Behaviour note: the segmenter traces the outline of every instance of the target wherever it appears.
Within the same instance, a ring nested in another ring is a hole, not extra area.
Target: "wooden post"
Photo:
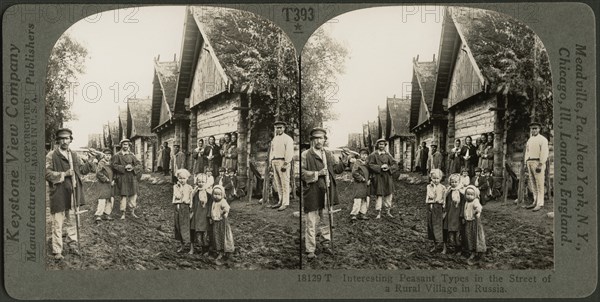
[[[251,178],[253,177],[250,166],[251,162],[251,136],[253,125],[252,120],[251,122],[250,116],[246,116],[247,120],[248,127],[246,141],[246,174],[247,178],[246,181],[246,188],[249,193],[248,196],[248,202],[252,201],[252,182]],[[248,107],[252,107],[252,98],[251,93],[247,93],[248,101]]]
[[[508,90],[508,86],[505,86],[502,92],[502,96],[504,103],[504,111],[502,115],[504,121],[502,142],[503,140],[502,157],[502,172],[503,178],[502,182],[503,186],[503,202],[506,202],[508,197],[508,187],[507,182],[509,177],[508,172],[506,168],[507,160],[508,162],[507,155],[507,149],[508,121],[507,115],[508,113],[508,96],[507,98]],[[498,101],[498,96],[496,96],[496,97]],[[498,118],[500,115],[498,113]]]

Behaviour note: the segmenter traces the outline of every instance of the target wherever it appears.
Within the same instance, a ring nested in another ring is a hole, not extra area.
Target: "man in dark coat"
[[[303,184],[303,193],[304,213],[306,213],[305,242],[306,250],[309,259],[315,258],[317,227],[319,230],[324,240],[322,244],[324,251],[331,252],[330,247],[331,236],[329,228],[323,221],[323,210],[325,207],[325,195],[329,191],[328,202],[334,204],[338,204],[338,198],[334,173],[338,174],[344,172],[344,163],[335,158],[330,151],[324,150],[324,145],[326,138],[326,131],[321,128],[313,128],[310,133],[312,147],[301,154],[301,177]]]
[[[130,150],[131,144],[130,140],[124,138],[120,143],[121,149],[111,160],[111,167],[113,168],[116,188],[116,195],[121,197],[120,205],[121,219],[125,219],[126,206],[129,205],[133,217],[138,219],[138,216],[134,213],[137,206],[137,195],[139,188],[138,182],[142,172],[142,167],[141,163]]]
[[[393,179],[392,175],[397,171],[398,167],[397,163],[394,159],[385,149],[387,142],[385,139],[379,139],[376,143],[376,150],[370,154],[367,161],[369,168],[373,175],[372,194],[376,196],[376,210],[378,213],[376,219],[381,219],[382,202],[386,209],[387,216],[393,218],[391,211],[394,187]]]
[[[160,167],[162,167],[164,175],[169,175],[169,167],[171,160],[171,149],[168,145],[168,142],[164,142],[164,147],[161,151],[161,156],[160,154],[161,161],[159,164]]]
[[[178,180],[176,174],[179,169],[186,169],[186,161],[185,154],[180,148],[180,144],[181,143],[178,142],[174,143],[173,157],[172,155],[171,159],[171,174],[172,182],[173,184],[177,184]]]
[[[429,153],[429,149],[426,145],[426,142],[422,142],[422,146],[421,147],[418,151],[417,158],[419,159],[416,164],[416,171],[421,171],[422,175],[427,175],[428,171],[427,170],[427,165]]]
[[[55,259],[60,260],[64,258],[62,254],[63,247],[62,234],[64,225],[66,230],[70,248],[73,254],[80,254],[76,247],[78,239],[76,229],[76,220],[74,212],[77,204],[81,205],[84,204],[84,194],[81,176],[94,171],[96,166],[91,162],[85,162],[78,157],[76,153],[70,150],[69,146],[73,139],[71,130],[66,128],[57,129],[56,136],[58,147],[51,151],[46,155],[45,164],[46,169],[45,178],[48,184],[50,203],[50,209],[52,224],[52,251]]]

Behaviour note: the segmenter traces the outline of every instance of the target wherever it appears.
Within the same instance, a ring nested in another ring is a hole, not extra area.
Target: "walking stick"
[[[341,210],[340,209],[336,210],[333,210],[333,207],[331,203],[330,196],[330,191],[329,187],[330,185],[329,172],[326,165],[325,169],[326,171],[325,179],[326,183],[325,201],[325,205],[327,208],[329,221],[330,237],[330,242],[332,253],[333,251],[333,217],[334,213],[335,213]]]

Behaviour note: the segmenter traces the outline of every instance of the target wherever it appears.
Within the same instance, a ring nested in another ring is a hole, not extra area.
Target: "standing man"
[[[423,141],[420,149],[418,150],[416,168],[417,169],[421,171],[422,175],[427,175],[428,171],[427,170],[427,165],[429,152],[429,148],[426,146],[426,142],[424,141]]]
[[[180,169],[185,169],[185,153],[180,150],[180,145],[177,141],[174,145],[174,153],[171,160],[171,170],[172,182],[173,184],[177,184],[178,180],[176,176],[176,171]]]
[[[52,250],[55,260],[61,260],[65,257],[62,254],[63,247],[62,234],[64,224],[67,232],[67,237],[70,241],[68,244],[72,254],[80,255],[80,253],[77,247],[78,236],[76,226],[75,210],[77,204],[84,205],[84,194],[81,176],[89,173],[95,170],[93,163],[86,163],[79,158],[76,153],[70,150],[69,146],[73,139],[71,130],[66,128],[61,128],[56,131],[56,140],[58,147],[51,151],[46,155],[45,164],[46,169],[45,178],[49,187],[50,209],[52,224]]]
[[[159,166],[162,166],[164,175],[169,175],[169,167],[171,160],[171,148],[168,146],[168,142],[164,142],[164,148],[160,151],[162,152],[160,157],[161,159],[161,163],[160,161]]]
[[[433,142],[430,144],[431,148],[431,155],[428,159],[427,164],[427,171],[430,173],[432,170],[437,169],[443,171],[442,168],[443,158],[442,154],[438,151],[437,146],[438,148],[437,142]]]
[[[395,173],[398,167],[396,162],[392,156],[385,150],[388,142],[382,138],[377,140],[376,145],[376,150],[369,155],[367,162],[370,170],[373,174],[372,194],[376,196],[376,209],[378,213],[376,219],[380,219],[381,215],[382,203],[385,207],[387,216],[393,218],[391,211],[394,187],[392,174]]]
[[[540,135],[541,125],[539,122],[533,122],[529,124],[531,135],[527,142],[525,152],[525,162],[529,176],[529,187],[534,197],[534,202],[525,208],[529,209],[533,208],[533,211],[539,211],[544,205],[544,179],[546,166],[545,166],[549,153],[548,141],[544,136]]]
[[[286,123],[282,121],[277,121],[274,123],[275,135],[271,142],[271,147],[269,155],[270,168],[273,170],[274,184],[277,190],[279,198],[279,202],[271,208],[281,211],[285,210],[289,206],[290,182],[290,164],[293,158],[294,148],[294,141],[290,136],[284,133]]]
[[[131,213],[134,218],[138,218],[138,216],[134,213],[137,206],[137,196],[139,189],[138,181],[142,173],[142,167],[141,163],[130,150],[131,146],[131,143],[129,139],[123,139],[120,143],[121,149],[111,160],[111,165],[114,171],[116,195],[121,197],[120,206],[121,215],[120,219],[124,220],[127,207],[128,205],[131,209]]]
[[[303,184],[303,190],[302,194],[304,206],[304,213],[306,213],[305,240],[305,245],[308,259],[315,258],[317,227],[323,238],[322,247],[325,252],[331,253],[330,245],[331,237],[329,227],[323,221],[323,210],[325,207],[325,193],[329,193],[328,200],[332,205],[338,203],[338,198],[334,173],[340,174],[344,171],[344,163],[335,159],[331,152],[324,149],[324,145],[326,138],[326,131],[321,128],[315,128],[310,131],[310,138],[312,147],[301,154],[301,177]]]

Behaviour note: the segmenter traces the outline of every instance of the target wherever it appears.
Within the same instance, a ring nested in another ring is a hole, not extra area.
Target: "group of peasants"
[[[237,133],[225,134],[221,144],[216,146],[214,136],[209,137],[207,146],[201,138],[197,142],[197,147],[192,151],[193,165],[190,172],[186,167],[185,153],[181,151],[179,144],[175,142],[173,155],[166,141],[157,158],[159,171],[172,176],[173,187],[174,227],[175,238],[181,245],[177,251],[182,252],[189,244],[189,253],[193,255],[196,245],[200,245],[201,253],[207,256],[211,250],[217,254],[217,259],[221,259],[226,253],[234,252],[233,234],[228,219],[230,207],[227,201],[237,197],[237,182],[236,178],[237,164]],[[52,252],[55,259],[59,260],[63,259],[63,231],[67,232],[66,237],[71,253],[80,254],[78,246],[78,208],[85,203],[82,179],[83,175],[95,172],[97,180],[93,188],[99,196],[95,216],[95,221],[112,220],[112,213],[114,198],[120,199],[121,221],[126,218],[127,207],[134,218],[139,218],[136,213],[139,184],[143,170],[141,163],[131,151],[132,145],[128,139],[123,139],[120,143],[120,151],[115,154],[109,148],[99,152],[91,149],[88,161],[80,157],[69,148],[73,138],[71,129],[61,128],[56,131],[56,147],[46,155],[46,179],[48,183],[52,229]],[[278,204],[272,207],[281,211],[286,209],[289,204],[290,165],[293,157],[294,143],[292,138],[283,132],[287,123],[279,121],[274,124],[275,136],[272,141],[269,160],[280,199]]]
[[[430,182],[427,186],[425,201],[427,212],[427,237],[434,242],[431,252],[435,252],[441,245],[442,253],[448,253],[448,247],[453,247],[455,253],[468,255],[470,260],[486,250],[485,237],[481,220],[482,204],[494,195],[491,171],[493,167],[492,144],[487,142],[487,136],[482,136],[479,148],[472,146],[470,136],[466,138],[465,146],[460,148],[460,140],[456,140],[455,147],[451,150],[448,182],[448,186],[441,184],[444,174],[441,169],[441,156],[437,150],[437,144],[431,144],[432,152],[423,163],[428,148],[423,144],[417,155],[418,160],[429,174]],[[305,242],[307,257],[311,259],[315,258],[316,237],[319,232],[323,238],[322,249],[326,253],[331,252],[330,247],[331,236],[329,226],[322,220],[327,202],[337,205],[338,199],[334,174],[344,172],[344,167],[353,161],[352,177],[353,202],[350,216],[352,221],[369,219],[367,213],[371,195],[376,197],[376,219],[380,219],[384,206],[386,216],[393,218],[391,211],[394,187],[393,175],[398,169],[398,165],[394,158],[385,150],[388,141],[380,138],[375,145],[376,150],[371,153],[366,149],[361,149],[359,158],[354,161],[347,158],[336,158],[328,151],[323,148],[327,132],[321,128],[315,128],[310,132],[311,147],[301,154],[304,211],[306,215]],[[533,121],[530,125],[530,136],[525,149],[525,163],[529,172],[530,188],[534,196],[534,202],[528,208],[538,211],[544,205],[544,178],[545,164],[548,157],[548,140],[540,134],[541,124]],[[476,164],[474,158],[479,159]]]

